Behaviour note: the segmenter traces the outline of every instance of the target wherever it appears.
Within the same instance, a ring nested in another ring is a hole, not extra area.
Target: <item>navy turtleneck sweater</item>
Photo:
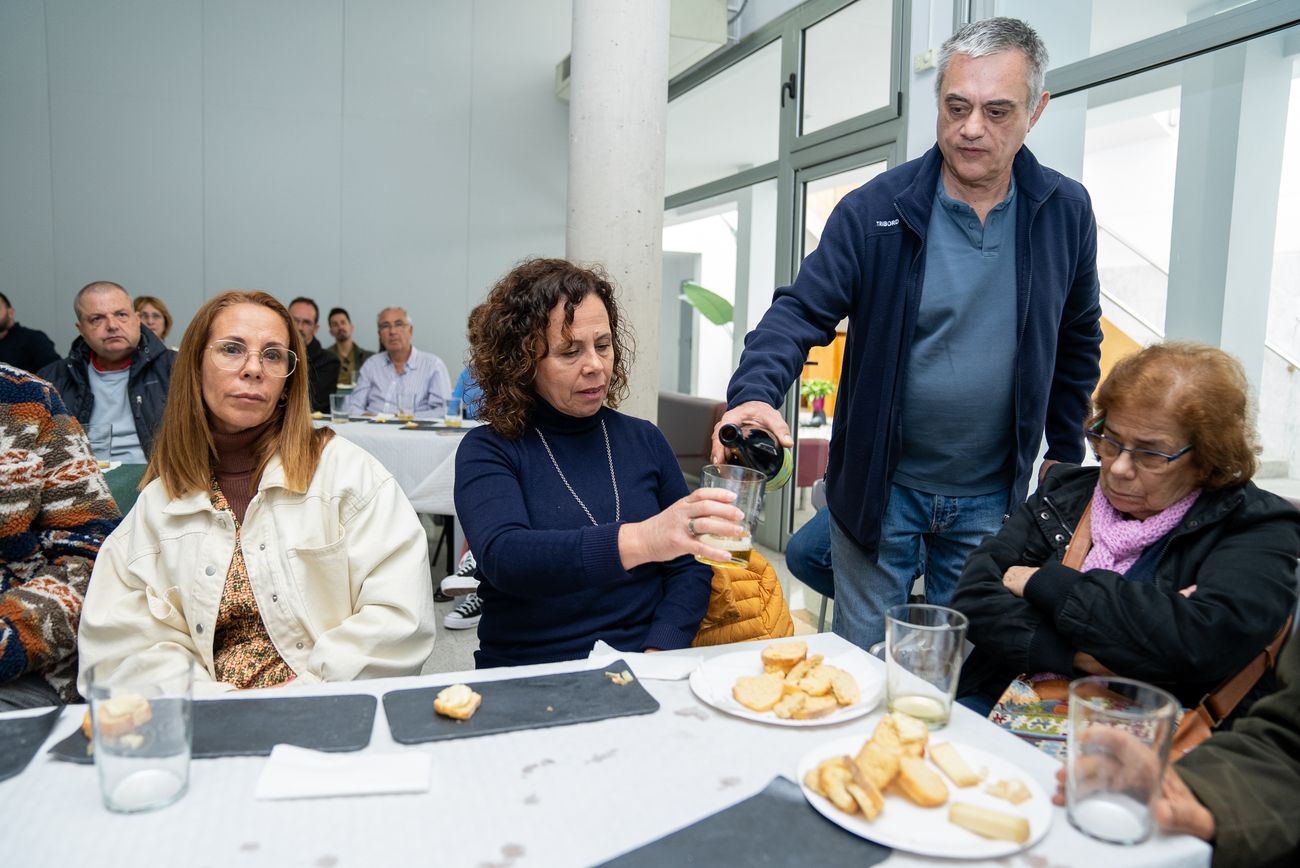
[[[709,602],[713,570],[688,556],[624,570],[618,552],[619,524],[640,521],[655,515],[688,493],[679,467],[665,438],[654,424],[604,408],[589,418],[564,415],[539,398],[523,437],[510,441],[486,426],[467,433],[456,455],[455,507],[477,561],[483,607],[475,665],[483,667],[551,662],[585,657],[598,638],[625,651],[689,647]],[[560,477],[535,429],[541,429],[564,476],[599,524],[593,525]],[[601,422],[607,427],[621,506],[621,522],[615,522],[615,500]]]

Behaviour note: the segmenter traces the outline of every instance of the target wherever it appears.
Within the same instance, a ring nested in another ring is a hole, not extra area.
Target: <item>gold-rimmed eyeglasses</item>
[[[230,340],[212,342],[207,348],[214,363],[223,370],[232,371],[240,370],[246,365],[250,350],[243,342]],[[297,354],[283,347],[269,346],[254,354],[260,357],[262,369],[267,375],[279,378],[286,378],[296,369]]]

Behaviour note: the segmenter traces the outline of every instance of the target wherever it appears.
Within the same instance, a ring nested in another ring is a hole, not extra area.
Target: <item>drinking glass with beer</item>
[[[697,555],[696,560],[712,566],[747,566],[753,546],[753,535],[762,507],[764,490],[767,480],[764,474],[756,470],[737,465],[706,465],[701,472],[701,488],[719,488],[734,492],[737,496],[734,505],[745,514],[742,522],[743,534],[729,537],[705,533],[699,534],[699,539],[712,547],[729,551],[732,557],[726,562],[712,561]]]

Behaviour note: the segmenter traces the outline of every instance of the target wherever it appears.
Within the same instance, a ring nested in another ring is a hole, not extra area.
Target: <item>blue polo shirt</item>
[[[917,324],[907,365],[902,406],[902,453],[893,479],[898,483],[933,494],[961,496],[988,494],[1008,487],[1012,481],[1014,370],[1017,343],[1015,250],[1016,192],[1014,177],[1005,199],[990,211],[982,225],[972,207],[947,195],[941,171],[927,230],[924,279]]]

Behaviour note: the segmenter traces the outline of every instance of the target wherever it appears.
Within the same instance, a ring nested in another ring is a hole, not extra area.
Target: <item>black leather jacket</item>
[[[996,695],[1020,672],[1076,673],[1071,662],[1076,651],[1089,653],[1114,673],[1166,687],[1185,705],[1195,705],[1211,688],[1240,669],[1271,641],[1296,604],[1296,560],[1300,550],[1300,513],[1283,499],[1247,483],[1227,490],[1205,491],[1162,544],[1152,583],[1133,581],[1109,570],[1075,571],[1060,564],[1064,549],[1093,492],[1100,469],[1061,465],[1053,466],[1039,490],[1007,522],[997,535],[987,538],[968,559],[951,605],[970,618],[969,637],[976,647],[964,667],[959,692]],[[1002,574],[1013,564],[1040,567],[1019,599],[1002,586]],[[1195,585],[1190,597],[1178,592]]]
[[[151,455],[155,433],[161,422],[176,352],[167,348],[149,329],[142,327],[140,341],[131,364],[127,387],[136,430],[145,456]],[[52,383],[59,391],[67,408],[85,428],[92,418],[94,399],[87,372],[91,351],[83,338],[79,337],[74,342],[69,356],[44,367],[38,375]]]

